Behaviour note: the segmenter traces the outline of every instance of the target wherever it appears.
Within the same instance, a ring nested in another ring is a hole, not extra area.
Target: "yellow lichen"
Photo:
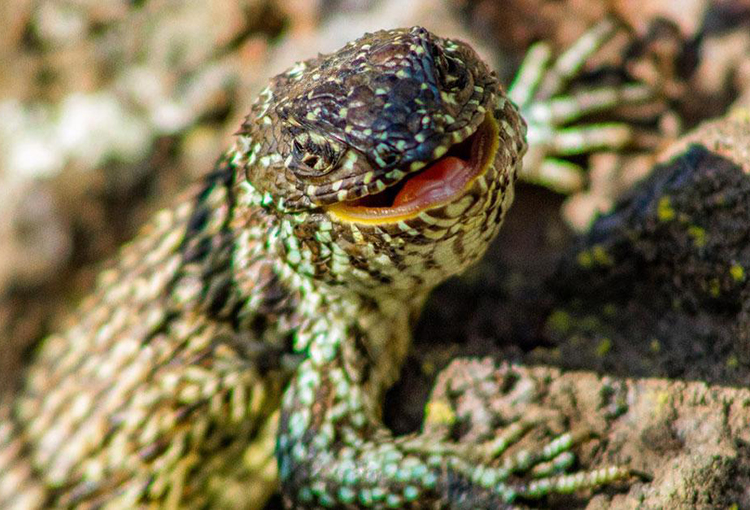
[[[612,258],[602,246],[597,244],[592,249],[592,253],[594,261],[598,264],[602,266],[612,266],[613,262]]]
[[[709,292],[712,297],[718,297],[720,294],[720,283],[718,279],[714,278],[709,281]]]
[[[591,250],[582,250],[577,256],[577,261],[580,266],[584,268],[589,269],[595,265],[604,266],[609,266],[613,265],[614,261],[604,247],[597,244],[592,247]]]
[[[604,338],[598,343],[596,351],[598,356],[601,357],[605,356],[612,348],[612,341],[608,338]]]
[[[433,401],[427,404],[425,408],[425,422],[432,424],[453,425],[456,420],[456,416],[450,405],[443,401]]]
[[[666,406],[670,401],[670,395],[668,391],[661,391],[656,394],[656,401],[659,406],[662,407]]]
[[[739,105],[739,106],[732,108],[729,113],[729,118],[740,122],[750,122],[750,108],[748,108],[743,105]]]
[[[576,258],[579,265],[584,268],[588,269],[592,267],[594,260],[592,254],[588,250],[584,250],[579,253]]]
[[[676,215],[675,211],[672,206],[670,197],[665,196],[660,198],[657,207],[657,212],[658,218],[662,221],[669,221],[674,219]]]
[[[555,310],[550,315],[547,322],[550,329],[554,332],[564,334],[572,328],[573,321],[571,316],[566,312],[562,310]]]
[[[659,353],[661,350],[661,344],[658,339],[655,338],[651,340],[649,347],[651,352],[654,353]]]
[[[688,229],[688,234],[693,240],[695,246],[700,248],[705,246],[707,239],[706,231],[702,227],[696,226],[689,226]]]
[[[744,269],[741,265],[737,264],[733,264],[730,268],[730,275],[736,282],[740,282],[744,281],[745,277],[745,273]]]

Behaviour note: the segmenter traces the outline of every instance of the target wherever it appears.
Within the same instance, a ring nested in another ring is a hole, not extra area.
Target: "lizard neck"
[[[317,335],[336,329],[347,330],[358,341],[345,343],[340,346],[346,364],[345,368],[355,381],[361,379],[363,373],[367,373],[367,381],[362,383],[371,387],[368,393],[374,396],[373,403],[397,379],[411,342],[411,330],[428,293],[426,289],[407,292],[393,292],[385,287],[379,292],[322,278],[317,274],[315,265],[305,258],[300,247],[304,241],[300,226],[310,224],[309,213],[279,214],[268,199],[245,180],[234,185],[238,213],[233,221],[236,234],[233,263],[239,287],[248,286],[245,294],[250,294],[258,276],[243,268],[253,268],[256,260],[272,261],[274,273],[288,293],[298,297],[295,310],[297,327],[294,336],[294,350],[307,354]]]

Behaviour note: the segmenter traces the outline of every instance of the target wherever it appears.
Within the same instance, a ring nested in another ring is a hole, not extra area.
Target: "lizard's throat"
[[[465,140],[452,146],[444,156],[418,172],[410,174],[396,184],[379,193],[366,196],[356,200],[338,203],[327,207],[327,211],[341,220],[360,223],[391,223],[408,219],[426,210],[443,205],[458,199],[477,177],[484,174],[493,162],[499,145],[497,121],[489,112],[485,120],[472,135]]]

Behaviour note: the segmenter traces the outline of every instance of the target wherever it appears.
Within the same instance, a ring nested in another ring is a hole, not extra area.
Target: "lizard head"
[[[525,147],[525,126],[513,104],[504,97],[495,75],[466,43],[437,37],[421,27],[369,33],[332,54],[300,63],[275,78],[261,94],[241,130],[235,155],[259,200],[294,231],[295,241],[283,248],[296,268],[321,279],[368,289],[414,289],[433,286],[479,258],[495,235],[512,200],[512,187]]]

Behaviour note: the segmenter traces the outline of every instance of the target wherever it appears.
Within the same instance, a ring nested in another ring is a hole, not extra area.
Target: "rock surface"
[[[469,322],[495,320],[497,345],[492,358],[512,360],[526,366],[553,365],[559,368],[501,365],[489,359],[469,358],[454,362],[439,378],[428,405],[427,428],[471,442],[492,437],[503,426],[520,418],[543,423],[519,447],[534,448],[568,428],[590,430],[595,438],[577,448],[582,470],[622,463],[653,477],[596,494],[593,499],[564,499],[549,501],[554,508],[750,508],[750,356],[750,280],[746,274],[750,265],[750,177],[746,157],[750,142],[750,114],[741,102],[726,117],[705,123],[664,152],[665,161],[610,214],[603,217],[560,258],[536,263],[540,274],[522,273],[516,287],[484,285],[489,298],[469,298],[461,307],[479,309]],[[455,346],[421,355],[417,362],[427,370],[456,355]],[[461,332],[424,320],[419,338],[461,337]],[[460,354],[476,352],[478,330],[465,328]],[[451,408],[453,423],[431,422],[429,408]],[[442,289],[434,298],[428,314],[445,298]],[[479,285],[464,282],[466,295]],[[513,269],[513,261],[505,257],[504,263]]]
[[[598,493],[587,503],[585,497],[560,497],[550,501],[553,508],[640,509],[748,508],[750,504],[750,427],[750,389],[710,386],[705,383],[646,378],[640,379],[618,379],[586,372],[566,372],[546,367],[525,367],[500,364],[490,359],[460,359],[453,362],[438,378],[430,405],[450,408],[453,412],[449,433],[464,440],[491,439],[489,423],[509,424],[521,420],[537,420],[541,423],[508,453],[538,447],[541,442],[568,429],[591,433],[577,448],[579,460],[586,469],[624,463],[649,477],[649,481],[634,479]]]

